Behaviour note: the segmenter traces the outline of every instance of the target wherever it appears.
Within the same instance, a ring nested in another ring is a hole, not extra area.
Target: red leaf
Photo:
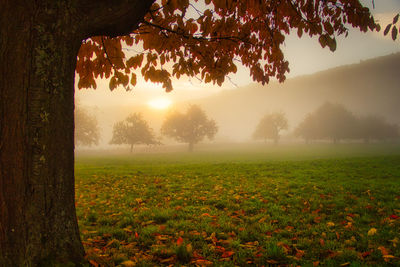
[[[361,254],[363,258],[364,258],[370,255],[371,253],[371,251],[367,251]]]
[[[93,265],[94,267],[98,267],[100,265],[98,263],[93,260],[89,260],[89,263]]]
[[[222,255],[221,256],[222,258],[226,258],[231,257],[234,253],[234,251],[224,251]]]
[[[394,214],[390,215],[390,217],[389,215],[390,219],[396,220],[396,219],[400,218],[400,216],[398,216]]]
[[[135,233],[135,238],[138,239],[139,239],[139,235],[136,231]]]
[[[183,242],[183,238],[181,237],[179,237],[176,242],[176,243],[179,247]]]

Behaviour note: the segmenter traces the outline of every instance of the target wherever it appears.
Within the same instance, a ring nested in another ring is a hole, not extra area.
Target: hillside
[[[309,75],[301,76],[289,79],[282,84],[273,82],[265,86],[258,84],[251,84],[245,87],[223,91],[213,96],[190,102],[201,105],[217,121],[220,126],[219,136],[242,140],[249,138],[260,117],[266,112],[279,111],[285,112],[289,120],[290,128],[293,129],[307,114],[326,101],[341,103],[357,114],[378,114],[385,117],[390,122],[400,124],[400,53],[390,55],[369,60],[363,61],[358,64],[343,66]]]

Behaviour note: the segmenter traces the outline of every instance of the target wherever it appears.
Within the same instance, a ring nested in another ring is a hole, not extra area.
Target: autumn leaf
[[[136,265],[133,261],[129,260],[127,261],[125,261],[121,263],[122,266],[127,267],[132,267]]]
[[[99,265],[96,261],[92,260],[89,260],[90,264],[94,266],[94,267],[98,267]]]
[[[327,222],[327,226],[329,227],[333,227],[336,225],[332,222]]]
[[[179,247],[183,242],[183,238],[181,237],[179,237],[176,242],[176,243]]]
[[[371,255],[372,251],[367,251],[363,253],[360,255],[364,258],[370,255]]]
[[[388,248],[387,250],[384,246],[380,246],[379,245],[378,250],[380,250],[382,255],[385,256],[385,255],[389,255],[389,253]]]
[[[376,234],[377,233],[377,229],[375,228],[371,228],[368,232],[368,236],[371,236]]]
[[[227,258],[231,257],[234,253],[234,251],[224,251],[221,256],[223,258]]]

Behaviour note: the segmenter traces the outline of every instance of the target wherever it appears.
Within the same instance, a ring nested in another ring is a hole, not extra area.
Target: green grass
[[[203,148],[194,153],[173,152],[156,154],[149,153],[113,156],[78,156],[76,166],[76,188],[77,210],[82,237],[89,259],[101,265],[112,266],[135,264],[141,266],[213,264],[219,266],[268,265],[266,264],[311,266],[318,263],[324,266],[389,266],[400,264],[400,220],[393,215],[400,216],[400,147],[396,145],[327,145],[299,146],[255,146],[247,148],[237,146],[227,151],[217,147],[209,150]],[[376,234],[367,234],[372,228],[376,229]]]

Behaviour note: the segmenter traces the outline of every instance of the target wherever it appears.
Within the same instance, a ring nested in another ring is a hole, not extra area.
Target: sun
[[[148,104],[151,108],[158,109],[160,109],[159,110],[168,108],[171,105],[172,101],[166,98],[158,98],[149,101]]]

